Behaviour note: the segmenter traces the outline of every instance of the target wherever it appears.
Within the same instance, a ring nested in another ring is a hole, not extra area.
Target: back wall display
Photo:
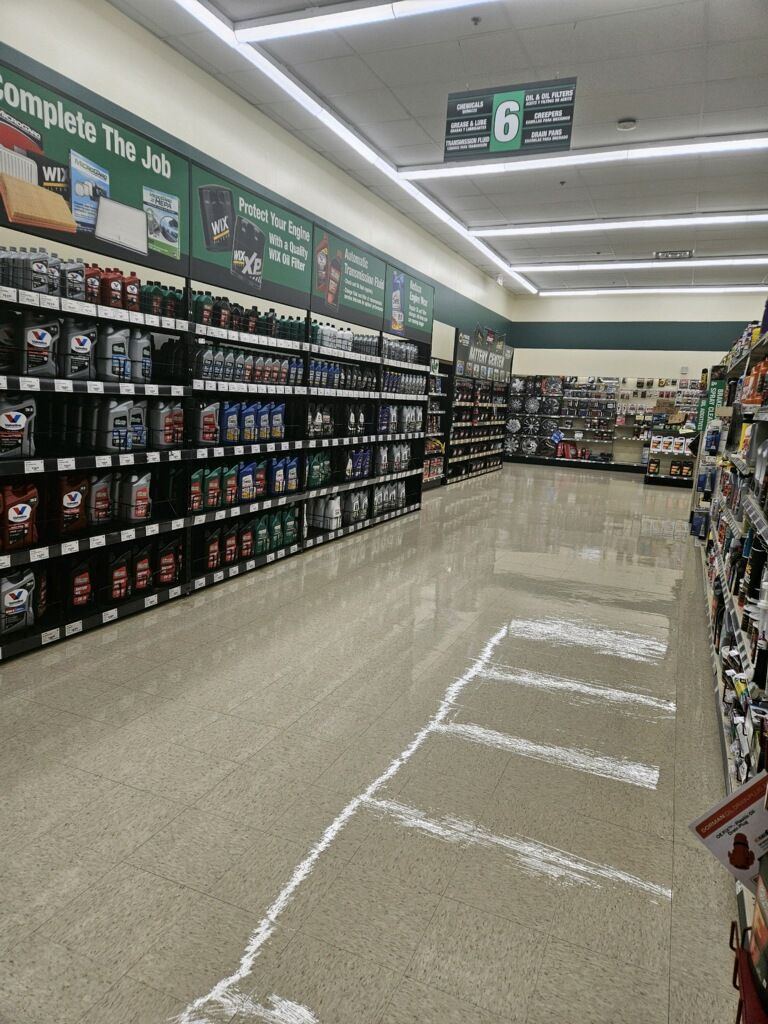
[[[0,64],[0,224],[84,247],[120,259],[140,259],[142,263],[179,275],[187,271],[189,161],[146,137]]]
[[[194,164],[192,170],[193,215],[192,220],[191,270],[193,278],[267,299],[301,307],[308,307],[311,282],[312,223],[307,220]]]
[[[318,224],[314,228],[311,310],[323,316],[335,317],[376,330],[382,330],[384,320],[386,269],[385,262],[359,246],[332,233]]]

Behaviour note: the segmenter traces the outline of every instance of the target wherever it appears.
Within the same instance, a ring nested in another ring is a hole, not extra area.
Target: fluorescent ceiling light
[[[265,18],[256,22],[235,24],[234,29],[236,37],[240,42],[260,43],[282,38],[301,36],[325,31],[340,30],[378,23],[491,2],[496,0],[397,0],[393,2],[366,7],[338,7],[334,10],[326,11],[321,8],[313,8],[303,11],[297,16],[282,17],[278,16]]]
[[[505,227],[472,229],[472,233],[477,237],[517,237],[600,232],[617,230],[654,229],[740,225],[768,222],[768,212],[763,213],[748,213],[655,217],[621,220],[601,220],[581,221],[547,224],[510,225]]]
[[[639,146],[630,148],[594,150],[585,152],[579,151],[557,156],[522,158],[514,160],[490,160],[481,164],[443,164],[420,168],[401,168],[400,172],[403,177],[413,181],[554,169],[665,158],[674,158],[768,150],[768,135],[748,138],[711,140],[696,142],[683,142],[667,144],[662,146]]]
[[[411,182],[404,179],[394,167],[338,118],[324,107],[297,82],[256,48],[237,39],[233,28],[221,19],[214,17],[209,9],[199,0],[174,0],[178,5],[208,28],[279,87],[356,152],[380,171],[390,180],[465,239],[487,259],[530,293],[535,294],[539,291],[532,283],[513,269],[510,264],[472,234],[468,228]],[[215,27],[211,25],[211,18],[218,23]]]
[[[624,261],[573,263],[557,263],[516,265],[512,268],[519,273],[566,272],[635,270],[656,269],[679,269],[724,267],[768,266],[768,255],[750,257],[729,257]]]
[[[539,292],[539,297],[593,297],[611,295],[636,295],[645,294],[650,295],[713,294],[742,294],[753,293],[768,294],[768,285],[752,286],[723,286],[653,287],[629,287],[580,289],[566,290],[546,290]]]

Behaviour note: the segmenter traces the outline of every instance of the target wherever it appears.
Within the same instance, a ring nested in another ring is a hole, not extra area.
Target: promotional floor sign
[[[1,64],[0,69],[0,223],[62,242],[82,244],[85,248],[121,259],[141,257],[142,263],[173,273],[186,273],[188,218],[189,165],[186,160],[149,137],[140,134]]]
[[[768,811],[765,806],[766,790],[768,783],[768,773],[764,771],[717,804],[704,815],[689,826],[706,847],[735,877],[754,893],[757,885],[760,858],[768,851]]]

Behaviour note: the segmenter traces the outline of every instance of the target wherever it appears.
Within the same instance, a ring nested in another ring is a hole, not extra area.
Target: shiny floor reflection
[[[584,1024],[729,1021],[734,1014],[726,941],[734,894],[725,873],[688,837],[687,822],[722,794],[722,780],[708,666],[700,567],[686,530],[688,492],[644,487],[638,479],[612,473],[516,466],[427,496],[421,513],[4,667],[0,680],[0,1021],[132,1024],[266,1021],[293,1024],[392,1024],[472,1021]]]

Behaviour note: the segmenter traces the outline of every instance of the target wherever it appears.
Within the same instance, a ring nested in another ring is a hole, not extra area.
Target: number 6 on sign
[[[493,128],[494,140],[499,143],[510,143],[517,137],[520,125],[519,113],[521,104],[513,98],[502,102],[495,111]]]

